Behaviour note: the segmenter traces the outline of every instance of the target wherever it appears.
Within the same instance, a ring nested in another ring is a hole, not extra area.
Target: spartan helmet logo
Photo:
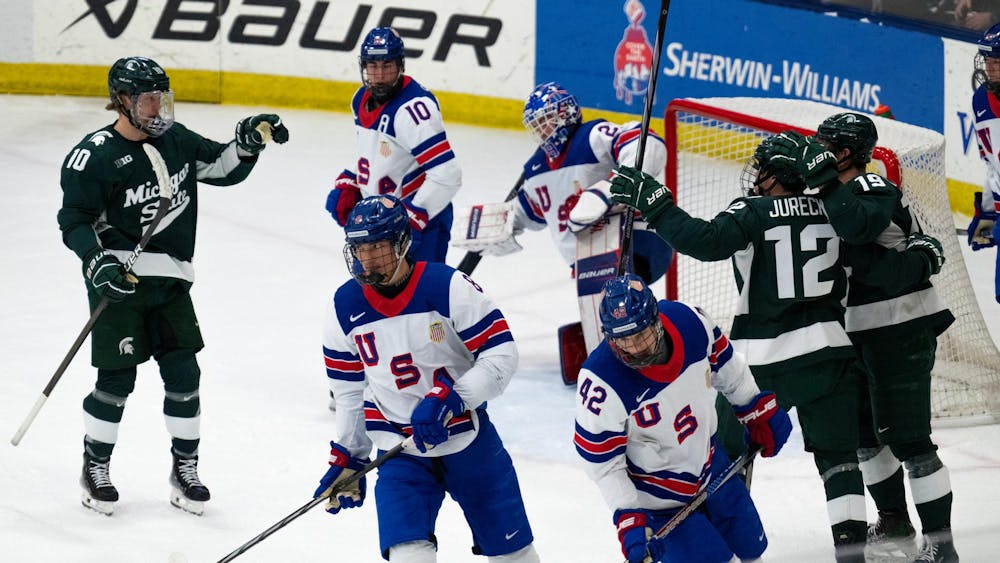
[[[132,343],[134,339],[133,337],[124,337],[118,344],[120,355],[134,355],[134,347]]]

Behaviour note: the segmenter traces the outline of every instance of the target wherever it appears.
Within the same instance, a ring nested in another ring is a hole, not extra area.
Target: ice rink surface
[[[82,136],[114,120],[101,98],[0,96],[0,161],[3,216],[0,347],[4,375],[0,395],[0,560],[15,562],[214,562],[308,501],[327,465],[328,441],[334,437],[320,342],[322,313],[336,287],[348,278],[342,255],[343,234],[322,207],[333,179],[356,159],[352,119],[347,115],[311,111],[279,110],[292,135],[288,144],[268,147],[247,182],[223,189],[201,184],[194,300],[207,346],[198,356],[202,371],[202,433],[200,475],[213,494],[201,518],[169,506],[170,444],[161,413],[162,385],[154,362],[144,363],[124,415],[110,473],[122,497],[110,519],[81,508],[79,484],[83,432],[81,402],[96,378],[85,343],[19,447],[8,442],[85,322],[88,314],[78,258],[62,245],[55,217],[60,204],[59,171],[64,156]],[[521,254],[483,260],[473,276],[500,305],[520,346],[521,365],[504,397],[490,403],[490,414],[514,459],[541,559],[550,563],[622,561],[609,511],[579,465],[571,443],[576,391],[561,384],[555,329],[577,319],[575,292],[568,270],[545,231],[526,233]],[[780,456],[756,463],[752,490],[771,542],[765,562],[833,561],[823,490],[797,428]],[[964,562],[988,562],[1000,559],[1000,425],[938,426],[933,435],[950,470],[954,493],[953,526],[958,550]],[[239,558],[240,562],[379,561],[374,502],[333,516],[314,509]],[[447,133],[465,175],[457,204],[500,200],[510,189],[532,147],[524,133],[450,125]],[[202,135],[222,141],[231,139],[237,119],[270,109],[179,103],[176,119]],[[481,561],[470,554],[471,537],[458,506],[448,499],[437,524],[440,562]],[[994,250],[964,256],[995,342],[1000,336],[1000,306],[992,301]],[[462,254],[452,250],[448,263],[457,264]]]

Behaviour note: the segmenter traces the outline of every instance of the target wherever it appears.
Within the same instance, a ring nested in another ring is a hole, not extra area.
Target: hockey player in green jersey
[[[198,206],[198,181],[214,185],[234,185],[247,177],[265,146],[267,131],[275,142],[287,142],[289,132],[276,114],[251,116],[237,122],[235,139],[224,145],[205,138],[174,121],[170,79],[160,65],[148,58],[132,56],[116,60],[108,72],[109,103],[106,108],[117,113],[114,123],[84,136],[65,158],[61,174],[63,201],[57,216],[64,243],[81,259],[92,312],[105,296],[111,304],[97,318],[92,331],[92,364],[98,369],[96,385],[83,401],[85,435],[82,473],[83,505],[110,516],[119,494],[109,478],[109,463],[127,397],[134,388],[137,366],[152,357],[157,360],[165,392],[163,412],[172,441],[171,504],[199,515],[211,494],[198,477],[200,371],[194,354],[204,346],[189,292],[194,276],[192,267]],[[170,208],[129,273],[122,267],[158,209],[158,181],[142,145],[147,143],[158,150],[166,164],[174,193]]]
[[[845,247],[849,257],[888,253],[890,257],[905,249],[918,250],[923,259],[910,269],[895,271],[892,276],[851,274],[847,303],[846,328],[860,359],[855,366],[862,384],[859,462],[867,487],[878,509],[878,520],[868,528],[867,541],[873,550],[899,543],[910,544],[915,533],[908,515],[903,478],[905,465],[924,538],[915,562],[958,562],[950,529],[952,497],[949,474],[931,441],[930,410],[931,372],[935,362],[936,339],[955,319],[928,280],[940,270],[945,258],[939,241],[924,234],[907,201],[906,195],[880,175],[865,171],[878,138],[874,121],[862,114],[839,113],[824,120],[814,137],[837,157],[839,185],[826,200],[850,197],[849,190],[861,200],[880,189],[898,193],[892,208],[891,222],[876,235]],[[830,214],[830,222],[839,235],[857,228],[846,217]]]
[[[731,333],[734,348],[745,355],[758,385],[774,390],[783,409],[795,406],[807,451],[812,452],[824,489],[838,561],[855,561],[863,549],[866,527],[864,489],[856,455],[858,440],[858,386],[856,374],[850,370],[855,355],[843,325],[847,281],[840,254],[840,239],[829,222],[821,200],[802,193],[809,189],[794,157],[776,152],[773,136],[762,141],[743,174],[748,196],[737,199],[710,221],[694,218],[675,205],[670,191],[649,176],[627,167],[620,167],[611,187],[613,201],[635,207],[663,238],[679,252],[707,262],[732,258],[740,297]],[[816,152],[811,187],[836,178],[834,156],[825,150]]]

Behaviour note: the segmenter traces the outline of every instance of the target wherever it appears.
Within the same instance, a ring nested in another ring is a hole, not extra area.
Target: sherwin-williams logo
[[[616,48],[614,60],[614,83],[617,99],[622,100],[627,104],[631,106],[633,96],[640,97],[644,95],[648,87],[652,69],[653,52],[645,30],[641,24],[645,17],[646,10],[639,0],[626,0],[623,8],[629,23],[624,32],[623,37]]]
[[[77,18],[62,31],[64,32],[89,16],[93,16],[109,38],[117,38],[122,34],[130,22],[137,6],[138,0],[126,0],[125,4],[117,19],[113,19],[107,9],[108,5],[116,2],[116,0],[85,0],[89,9]]]

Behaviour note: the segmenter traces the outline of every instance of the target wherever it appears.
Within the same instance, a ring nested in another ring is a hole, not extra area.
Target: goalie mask
[[[582,113],[576,100],[567,90],[557,83],[549,82],[536,86],[528,98],[523,109],[523,124],[536,144],[541,148],[550,160],[557,158],[574,132],[582,122]]]
[[[396,277],[402,267],[411,243],[411,229],[408,215],[401,201],[388,195],[366,197],[358,202],[348,216],[345,228],[347,242],[343,252],[348,269],[353,277],[362,285],[388,286]]]
[[[666,342],[663,326],[660,321],[657,302],[651,291],[639,277],[633,274],[627,274],[608,281],[604,284],[599,310],[601,329],[611,349],[620,360],[630,367],[638,369],[666,362]]]
[[[368,33],[362,43],[359,58],[359,63],[362,81],[372,98],[379,104],[383,103],[393,97],[401,83],[404,70],[404,48],[403,43],[397,32],[389,27],[376,27]]]
[[[108,109],[114,108],[127,117],[130,124],[151,137],[158,137],[168,130],[174,122],[174,97],[168,76],[162,67],[149,58],[133,56],[119,59],[110,68],[108,76],[108,87],[111,104]],[[123,96],[130,100],[128,105],[122,100]]]
[[[851,150],[849,161],[852,166],[864,168],[871,159],[872,152],[878,140],[878,135],[874,122],[867,116],[861,114],[848,112],[833,115],[824,120],[819,126],[814,138],[824,144],[827,149],[834,153],[838,152],[846,148]],[[837,165],[843,164],[846,160],[840,160]]]
[[[996,96],[1000,98],[1000,22],[988,29],[978,43],[978,51],[974,60],[974,70],[972,80],[973,89],[978,89],[981,85],[986,84],[988,90]]]
[[[779,135],[774,135],[764,139],[755,150],[753,155],[746,163],[741,173],[741,186],[746,196],[767,196],[779,184],[787,191],[793,193],[801,192],[805,187],[804,179],[796,169],[794,164],[784,159],[774,159],[775,153],[774,141]]]

